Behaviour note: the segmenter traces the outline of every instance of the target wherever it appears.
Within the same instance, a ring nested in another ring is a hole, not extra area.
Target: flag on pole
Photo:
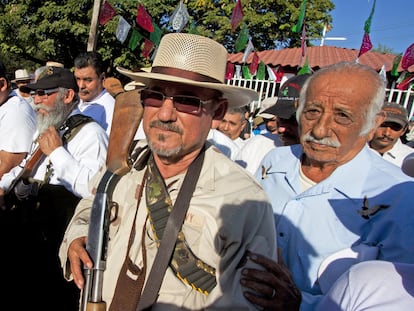
[[[173,29],[178,32],[181,32],[182,30],[188,22],[189,18],[190,17],[185,4],[183,4],[182,0],[181,0],[179,4],[175,10],[170,18],[170,23]]]
[[[244,80],[245,79],[251,79],[252,77],[250,73],[249,67],[245,65],[242,65],[242,71]]]
[[[235,51],[238,52],[239,52],[245,48],[248,42],[249,36],[249,32],[247,27],[246,24],[243,23],[242,28],[236,40],[235,45]]]
[[[367,20],[366,19],[364,29],[365,33],[370,33],[371,24],[373,15],[375,10],[376,0],[374,0],[370,15],[369,16]]]
[[[124,43],[126,39],[131,28],[131,25],[121,16],[120,15],[116,31],[116,38],[122,43]]]
[[[233,10],[231,17],[231,32],[234,32],[237,27],[240,23],[243,17],[243,11],[242,7],[241,0],[237,0],[236,4]]]
[[[151,33],[149,38],[154,44],[154,45],[158,46],[161,40],[162,32],[162,30],[155,24],[153,24],[154,31]]]
[[[256,75],[259,63],[259,57],[256,51],[255,51],[253,55],[253,57],[252,61],[249,66],[249,70],[251,74],[252,75]]]
[[[372,49],[372,44],[370,38],[369,33],[364,33],[363,40],[359,51],[358,58],[363,54],[367,52]]]
[[[411,82],[414,81],[414,75],[411,75],[409,74],[405,76],[404,80],[403,80],[396,85],[396,87],[400,90],[407,90],[410,86]]]
[[[199,31],[197,30],[197,26],[194,20],[190,23],[189,32],[191,34],[199,34]]]
[[[228,80],[232,79],[234,75],[234,64],[230,62],[227,62],[225,78]]]
[[[264,80],[265,76],[265,65],[263,61],[260,61],[258,66],[256,75],[256,79],[260,80]]]
[[[405,70],[407,70],[410,66],[414,64],[414,43],[407,48],[401,61],[401,67]]]
[[[374,0],[372,8],[370,14],[368,18],[365,22],[364,29],[364,34],[362,42],[358,56],[358,58],[363,54],[367,52],[372,49],[372,44],[369,36],[372,20],[373,15],[375,10],[376,0]]]
[[[303,0],[301,4],[300,10],[300,14],[297,22],[296,25],[293,26],[292,29],[293,32],[298,33],[301,31],[303,23],[305,17],[306,5],[306,1],[308,0]]]
[[[250,53],[254,51],[254,47],[251,41],[251,38],[249,38],[247,46],[244,52],[243,58],[242,59],[242,63],[245,63],[247,59],[250,54]]]
[[[381,67],[379,74],[379,75],[386,84],[387,82],[386,71],[385,64]]]
[[[276,74],[276,78],[277,76],[276,82],[281,82],[283,77],[284,77],[285,73],[282,67],[280,65],[277,69]]]
[[[235,65],[234,79],[235,78],[241,78],[241,65]]]
[[[99,18],[99,22],[102,26],[104,25],[115,16],[117,15],[117,13],[116,11],[109,2],[105,1],[101,10]]]
[[[151,33],[154,31],[154,30],[151,17],[150,16],[147,12],[145,8],[142,4],[139,4],[136,19],[136,21],[139,26],[145,30]]]
[[[308,74],[312,74],[313,72],[313,71],[309,64],[308,59],[306,56],[305,62],[301,69],[298,71],[297,75],[300,76],[298,75]]]
[[[266,67],[268,75],[268,80],[272,81],[276,81],[277,77],[276,79],[276,75],[274,69],[267,65],[266,66]]]
[[[149,58],[149,55],[152,50],[153,50],[154,46],[153,42],[152,42],[146,38],[144,38],[144,44],[142,52],[142,56],[145,58]]]
[[[394,58],[393,65],[391,72],[391,76],[397,77],[399,75],[398,70],[398,66],[402,58],[402,53],[399,54]]]
[[[304,57],[306,53],[306,47],[307,49],[306,42],[306,25],[304,22],[303,26],[301,42],[301,45],[302,57]]]
[[[143,38],[143,36],[135,29],[133,29],[132,32],[129,42],[129,48],[133,51],[135,50],[139,43]]]

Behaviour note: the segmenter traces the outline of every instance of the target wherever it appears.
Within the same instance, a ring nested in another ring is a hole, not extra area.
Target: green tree
[[[22,67],[32,70],[50,60],[60,61],[70,68],[77,54],[86,50],[93,7],[93,0],[56,0],[52,1],[32,0],[0,0],[0,56],[10,70]],[[122,44],[114,37],[120,15],[136,28],[140,30],[135,21],[138,4],[142,3],[152,18],[153,22],[160,27],[163,33],[174,32],[169,23],[169,18],[179,3],[179,0],[143,0],[139,2],[135,0],[107,0],[117,11],[118,15],[103,26],[99,24],[98,31],[97,49],[110,64],[112,68],[118,65],[129,68],[146,66],[151,60],[141,58],[140,47],[133,51],[128,47],[128,39]],[[301,0],[242,0],[244,16],[242,22],[246,24],[255,47],[259,50],[300,46],[301,34],[293,33],[291,29],[298,19]],[[240,27],[232,34],[231,30],[230,19],[235,4],[234,0],[184,0],[191,19],[182,32],[188,32],[191,24],[195,25],[198,33],[212,38],[224,44],[230,53],[234,52],[234,46]],[[324,24],[330,24],[332,19],[329,13],[334,7],[330,0],[308,0],[305,19],[308,38],[321,36]],[[142,35],[148,37],[149,34],[141,30]]]
[[[371,51],[374,52],[382,53],[387,54],[398,54],[391,48],[387,47],[387,46],[380,43],[379,43],[377,47],[372,49]]]

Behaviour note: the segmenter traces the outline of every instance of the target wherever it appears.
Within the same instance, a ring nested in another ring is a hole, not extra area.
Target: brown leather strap
[[[145,239],[142,238],[141,242],[143,257],[143,266],[141,270],[130,258],[129,253],[135,239],[136,225],[136,219],[146,178],[147,171],[146,171],[142,180],[142,182],[139,188],[137,208],[135,214],[133,224],[128,242],[126,257],[120,271],[112,301],[108,310],[109,311],[132,311],[136,309],[140,298],[145,280],[146,268],[146,257]],[[144,225],[142,229],[142,237],[145,237],[146,226]]]

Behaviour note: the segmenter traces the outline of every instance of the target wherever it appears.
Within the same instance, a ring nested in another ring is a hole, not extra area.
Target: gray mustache
[[[340,142],[335,139],[325,137],[321,139],[318,139],[312,136],[311,134],[307,133],[305,135],[304,133],[303,140],[306,142],[312,142],[316,143],[330,147],[338,148],[341,146]]]
[[[166,123],[158,120],[150,122],[150,126],[151,128],[153,127],[160,128],[166,130],[175,132],[179,134],[183,134],[183,133],[182,129],[174,124],[170,123]]]

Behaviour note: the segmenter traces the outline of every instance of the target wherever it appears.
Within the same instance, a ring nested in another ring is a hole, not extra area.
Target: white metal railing
[[[253,111],[260,106],[261,101],[266,98],[269,97],[277,96],[280,84],[274,81],[266,80],[245,79],[241,78],[234,78],[226,81],[228,85],[238,86],[253,89],[259,93],[259,101],[251,103],[251,111]],[[409,120],[414,114],[414,90],[401,90],[394,88],[394,83],[391,88],[386,88],[386,100],[390,102],[396,102],[403,105],[407,109],[409,116]]]
[[[259,101],[254,101],[256,102],[251,103],[250,111],[254,111],[255,109],[260,107],[261,101],[266,98],[271,97],[277,96],[280,84],[280,83],[274,81],[268,80],[245,79],[241,78],[234,78],[226,81],[228,85],[243,87],[253,89],[259,93]]]

